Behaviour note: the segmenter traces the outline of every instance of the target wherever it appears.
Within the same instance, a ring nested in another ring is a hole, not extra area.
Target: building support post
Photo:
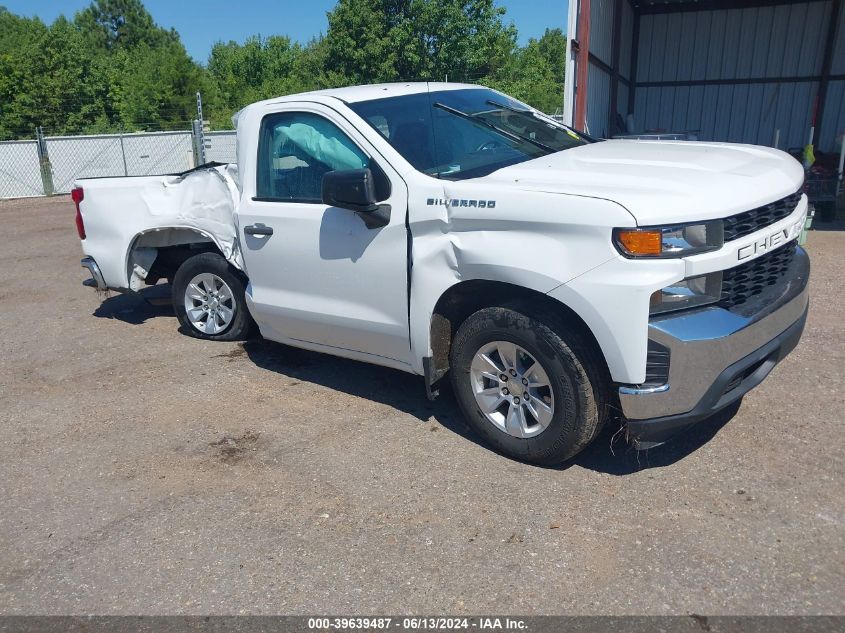
[[[812,143],[818,148],[824,117],[833,59],[833,54],[836,42],[837,30],[841,13],[843,9],[843,0],[831,0],[831,15],[824,50],[821,74],[817,96],[817,109],[814,123],[815,127]]]
[[[575,115],[574,126],[578,131],[586,131],[587,93],[590,61],[589,56],[591,9],[590,0],[580,0],[580,5],[577,34],[578,38],[577,45],[577,58]]]
[[[635,8],[632,39],[631,61],[630,78],[627,113],[629,115],[633,115],[635,111],[637,82],[637,73],[640,33],[641,14],[639,10]]]
[[[611,66],[612,70],[610,90],[610,104],[608,110],[608,121],[607,136],[612,137],[616,132],[616,123],[618,116],[619,109],[618,100],[618,91],[620,76],[621,22],[622,16],[623,0],[615,0],[614,7],[613,29],[612,36],[612,57]]]

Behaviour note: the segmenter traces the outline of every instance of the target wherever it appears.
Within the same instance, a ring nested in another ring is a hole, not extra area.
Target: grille
[[[788,216],[795,210],[801,199],[802,191],[799,191],[792,195],[764,206],[726,218],[724,222],[724,242],[735,240],[750,234]]]
[[[719,305],[728,309],[744,304],[753,297],[760,294],[767,288],[778,283],[788,271],[796,252],[797,241],[792,241],[782,247],[745,264],[724,271],[721,297]]]

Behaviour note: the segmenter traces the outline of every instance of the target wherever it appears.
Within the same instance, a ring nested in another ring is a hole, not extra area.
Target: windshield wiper
[[[512,106],[500,103],[494,100],[487,100],[485,104],[513,112],[523,114],[529,114],[533,116],[534,114],[531,110],[519,108]]]
[[[515,113],[530,116],[536,120],[540,121],[546,124],[553,123],[565,129],[572,134],[576,135],[581,139],[585,139],[596,140],[584,134],[576,132],[571,128],[553,119],[542,116],[532,110],[523,109],[500,103],[494,100],[487,100],[486,104]]]
[[[483,118],[479,118],[477,114],[470,114],[444,104],[437,101],[433,106],[444,110],[459,117],[494,130],[500,134],[518,142],[526,142],[554,154],[557,150],[543,143],[499,127]]]

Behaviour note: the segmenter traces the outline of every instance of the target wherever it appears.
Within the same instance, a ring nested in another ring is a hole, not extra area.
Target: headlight
[[[662,227],[647,227],[631,229],[614,229],[614,241],[617,248],[625,257],[650,258],[674,258],[683,257],[720,249],[724,244],[724,233],[722,220],[708,222]]]
[[[650,314],[656,314],[714,303],[719,301],[721,297],[722,279],[722,271],[688,278],[673,284],[656,292],[651,296],[650,307]]]

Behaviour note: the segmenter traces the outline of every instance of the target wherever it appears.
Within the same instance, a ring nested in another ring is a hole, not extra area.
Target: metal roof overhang
[[[636,12],[644,15],[653,14],[732,9],[750,8],[783,5],[802,4],[818,0],[632,0],[631,4]]]
[[[606,64],[593,55],[586,46],[587,59],[611,75],[611,102],[616,103],[620,81],[629,87],[628,111],[633,113],[636,88],[654,84],[637,81],[637,56],[639,45],[639,24],[641,16],[700,11],[712,11],[761,7],[808,4],[814,2],[831,2],[831,18],[826,32],[820,34],[825,42],[820,74],[810,77],[770,77],[729,80],[695,80],[683,82],[658,82],[653,85],[706,85],[710,83],[724,84],[729,83],[780,82],[785,83],[817,81],[819,85],[817,99],[819,105],[817,114],[816,141],[825,115],[826,98],[830,81],[845,79],[845,76],[832,75],[833,54],[838,38],[845,37],[843,33],[837,34],[838,19],[845,0],[613,0],[616,6],[615,15],[619,16],[619,10],[623,2],[628,2],[634,11],[633,41],[631,45],[633,54],[631,77],[627,80],[619,75],[620,22],[617,17],[613,25],[613,64]],[[573,122],[577,128],[584,125],[584,109],[577,109]],[[608,126],[611,130],[615,109],[611,109]],[[580,0],[581,5],[589,10],[590,0]],[[589,33],[589,19],[585,25]],[[577,53],[577,42],[572,42]]]

